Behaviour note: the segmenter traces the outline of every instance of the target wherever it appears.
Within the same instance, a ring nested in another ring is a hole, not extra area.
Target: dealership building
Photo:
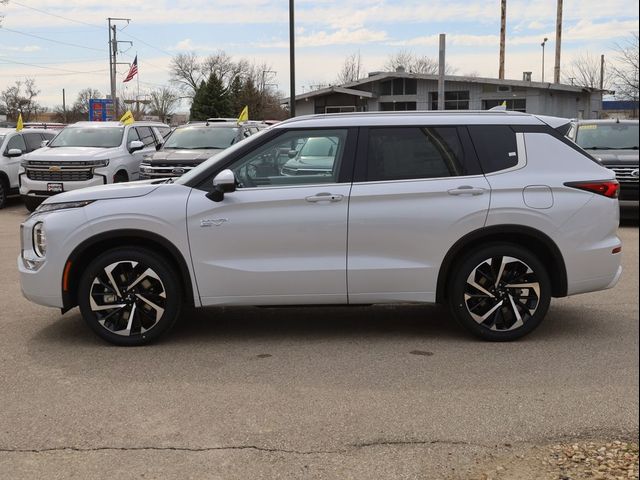
[[[570,118],[599,119],[602,109],[602,90],[570,85],[530,81],[530,74],[524,72],[522,81],[465,76],[445,75],[444,110],[486,110],[505,103],[508,110]],[[378,111],[438,110],[438,75],[407,73],[400,67],[396,72],[373,72],[363,79],[337,86],[332,86],[296,95],[296,115],[347,112]]]

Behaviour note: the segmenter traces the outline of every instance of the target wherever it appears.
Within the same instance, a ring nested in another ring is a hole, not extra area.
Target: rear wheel
[[[454,316],[466,328],[474,334],[486,340],[497,341],[508,341],[517,339],[529,333],[539,325],[545,316],[550,303],[551,293],[549,277],[544,266],[535,255],[525,249],[513,244],[491,244],[472,251],[456,266],[450,280],[448,294],[450,307]]]
[[[125,248],[108,251],[92,261],[81,276],[78,292],[78,302],[82,316],[92,330],[102,338],[113,344],[125,346],[142,345],[154,341],[171,328],[178,318],[182,301],[181,286],[175,271],[167,266],[167,262],[148,250],[137,248]]]

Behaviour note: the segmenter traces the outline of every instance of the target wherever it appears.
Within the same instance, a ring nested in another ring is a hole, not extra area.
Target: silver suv
[[[618,185],[615,176],[557,130],[566,131],[567,120],[508,112],[387,113],[308,116],[285,121],[225,150],[176,180],[148,181],[98,187],[63,193],[46,201],[21,227],[22,249],[18,262],[24,296],[37,303],[67,310],[79,305],[83,318],[96,334],[117,345],[140,345],[157,339],[178,320],[182,305],[315,305],[401,303],[448,303],[454,317],[473,334],[491,341],[514,340],[534,330],[544,318],[552,298],[612,288],[621,276],[621,243],[616,234],[618,223]],[[335,147],[322,150],[322,167],[288,174],[281,168],[289,151],[299,165],[305,160],[295,152],[311,142]]]

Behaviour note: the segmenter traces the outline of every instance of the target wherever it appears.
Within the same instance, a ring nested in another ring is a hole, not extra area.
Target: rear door
[[[386,127],[362,129],[359,142],[356,172],[349,203],[348,278],[349,303],[412,302],[434,302],[438,273],[443,259],[452,245],[465,234],[484,226],[489,208],[490,186],[481,171],[466,129],[453,126],[435,126],[413,127]]]

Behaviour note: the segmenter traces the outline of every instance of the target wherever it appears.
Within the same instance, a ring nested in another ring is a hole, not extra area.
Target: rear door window
[[[468,161],[457,127],[410,127],[398,128],[391,127],[387,128],[370,128],[369,133],[368,150],[367,181],[378,181],[412,179],[437,178],[475,174],[480,173],[471,167],[472,163]]]
[[[515,133],[510,126],[502,125],[476,125],[468,127],[469,132],[479,160],[483,171],[485,174],[515,167],[518,163],[518,157],[516,137]]]

